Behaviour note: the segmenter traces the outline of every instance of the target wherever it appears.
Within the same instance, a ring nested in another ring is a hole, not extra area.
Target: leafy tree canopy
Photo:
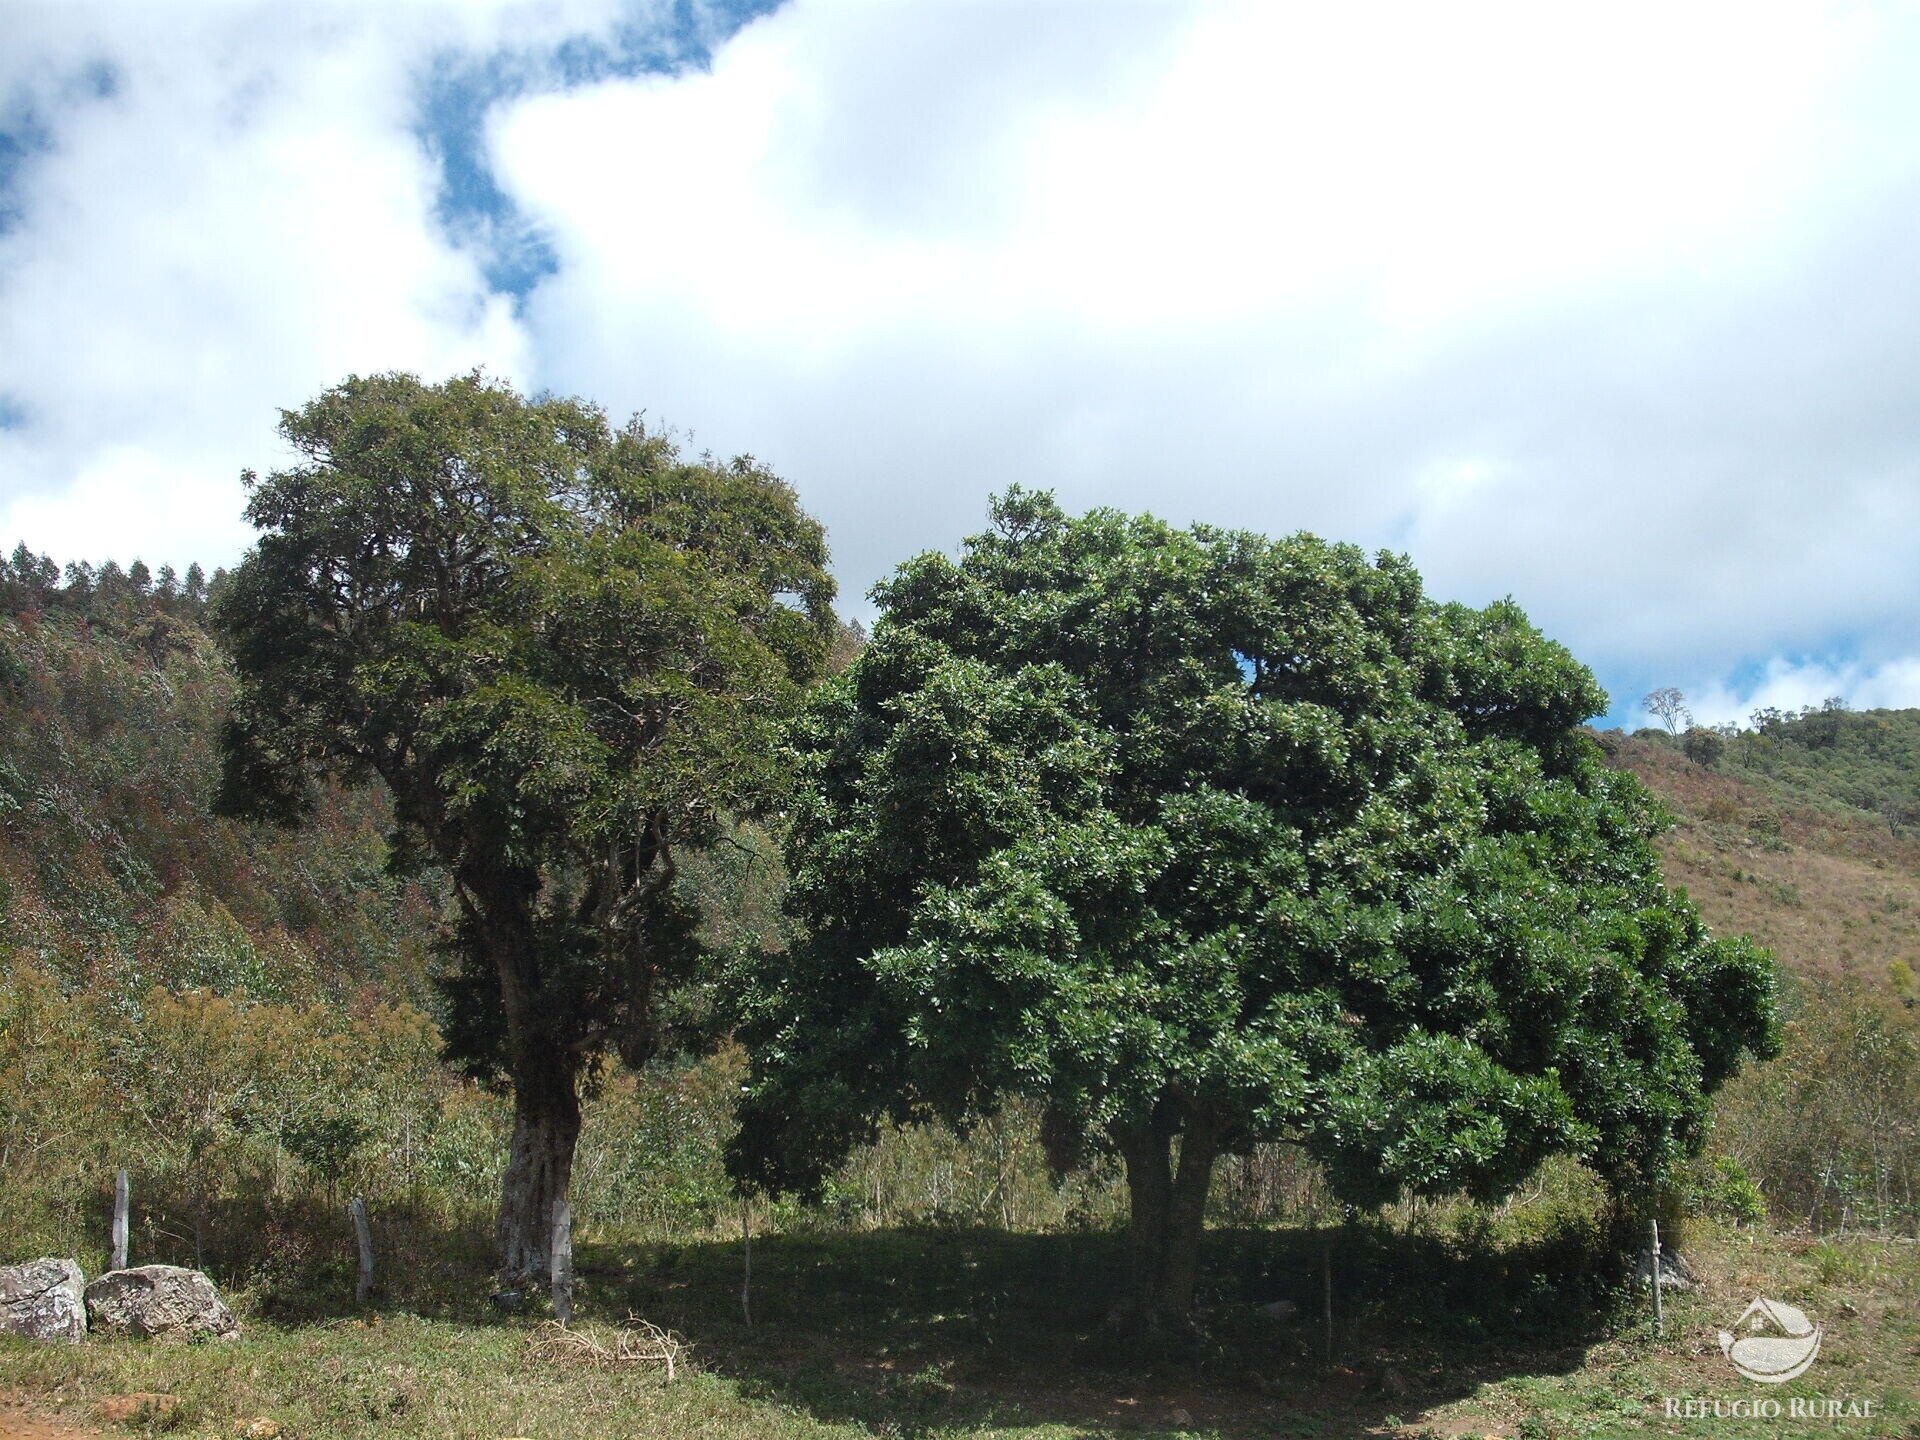
[[[1059,1131],[1126,1157],[1146,1309],[1184,1309],[1212,1156],[1273,1139],[1306,1144],[1347,1201],[1372,1206],[1405,1191],[1500,1195],[1554,1151],[1579,1156],[1621,1187],[1652,1181],[1701,1141],[1709,1092],[1774,1040],[1771,963],[1744,940],[1710,940],[1690,904],[1664,887],[1651,843],[1664,815],[1635,779],[1608,771],[1576,725],[1607,704],[1589,672],[1505,600],[1481,609],[1429,601],[1409,563],[1300,535],[1281,540],[1100,510],[1069,519],[1049,496],[1012,490],[957,559],[923,554],[877,588],[881,615],[866,651],[819,694],[798,736],[798,760],[812,783],[791,825],[791,903],[809,938],[735,987],[755,1061],[732,1165],[751,1184],[805,1190],[884,1116],[970,1122],[1011,1093],[1041,1098]]]
[[[835,635],[823,534],[787,486],[751,459],[690,461],[636,420],[618,431],[582,401],[523,397],[476,374],[431,387],[403,374],[350,379],[283,418],[282,433],[301,461],[264,479],[247,476],[259,542],[220,597],[217,611],[243,683],[226,735],[222,801],[227,810],[293,822],[310,806],[316,774],[385,781],[395,801],[395,864],[444,866],[461,906],[448,1033],[451,1052],[477,1074],[511,1079],[520,1110],[500,1239],[510,1275],[543,1265],[548,1208],[564,1190],[578,1121],[577,1084],[609,1046],[637,1063],[656,1043],[661,993],[690,966],[695,922],[674,883],[678,851],[712,842],[727,816],[755,809],[783,788],[773,744],[783,718],[826,657]]]

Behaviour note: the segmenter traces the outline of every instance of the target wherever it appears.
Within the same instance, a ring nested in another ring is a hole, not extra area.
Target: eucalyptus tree
[[[246,484],[258,542],[220,594],[216,613],[242,682],[223,741],[225,812],[297,823],[323,779],[384,782],[394,802],[393,866],[443,869],[458,909],[449,934],[447,1050],[473,1074],[512,1086],[516,1116],[496,1231],[502,1277],[524,1281],[546,1271],[553,1204],[566,1192],[580,1121],[580,1091],[609,1052],[641,1064],[661,1041],[662,999],[696,960],[695,913],[676,881],[678,857],[781,790],[774,745],[782,718],[821,667],[835,632],[823,533],[784,483],[750,459],[689,461],[636,420],[615,431],[600,411],[575,399],[526,398],[477,374],[434,385],[391,374],[347,380],[281,420],[297,464]]]
[[[796,747],[808,784],[790,825],[790,903],[807,938],[735,984],[741,1030],[754,1059],[730,1164],[745,1184],[805,1191],[885,1118],[970,1124],[1015,1094],[1043,1102],[1050,1140],[1119,1154],[1131,1195],[1132,1288],[1113,1319],[1140,1334],[1182,1324],[1191,1306],[1209,1180],[1217,1158],[1268,1140],[1306,1145],[1347,1202],[1376,1206],[1405,1191],[1501,1196],[1554,1152],[1577,1156],[1626,1193],[1653,1183],[1701,1142],[1709,1095],[1741,1060],[1775,1046],[1771,961],[1745,941],[1710,939],[1690,904],[1664,887],[1651,839],[1664,823],[1656,803],[1632,777],[1609,771],[1578,723],[1607,704],[1590,673],[1506,600],[1481,609],[1430,601],[1409,562],[1299,535],[1282,540],[1099,510],[1071,519],[1048,496],[1012,491],[957,557],[920,555],[875,590],[881,613],[862,655],[816,695]]]

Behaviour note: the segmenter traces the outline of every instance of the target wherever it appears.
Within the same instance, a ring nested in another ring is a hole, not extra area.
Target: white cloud
[[[1764,656],[1860,655],[1854,668],[1785,663],[1762,685],[1900,695],[1920,609],[1920,434],[1911,217],[1920,201],[1920,13],[1801,5],[1157,5],[798,0],[719,45],[711,72],[544,86],[496,109],[487,135],[496,173],[559,262],[517,313],[435,221],[436,171],[413,132],[420,74],[436,56],[542,55],[559,39],[633,18],[618,1],[16,9],[0,80],[41,94],[57,147],[25,171],[25,223],[0,239],[0,388],[29,418],[0,434],[0,545],[17,535],[67,555],[229,560],[244,542],[236,471],[276,463],[273,417],[349,371],[398,367],[439,375],[474,365],[677,424],[719,451],[752,450],[791,478],[830,527],[850,601],[903,556],[978,528],[988,492],[1015,481],[1056,486],[1066,499],[1409,549],[1438,593],[1479,601],[1508,592],[1603,672],[1683,677],[1727,707],[1763,703],[1726,679]],[[103,57],[122,77],[112,98],[53,102],[48,91]]]
[[[247,541],[238,472],[285,458],[272,432],[279,407],[296,405],[349,372],[401,368],[438,376],[480,365],[509,377],[528,377],[526,339],[507,298],[489,292],[475,259],[442,236],[433,214],[437,175],[413,131],[416,73],[439,48],[530,41],[612,10],[600,3],[565,11],[554,5],[33,9],[14,13],[0,90],[34,96],[54,145],[23,172],[22,225],[0,239],[0,389],[23,413],[25,424],[0,432],[0,532],[66,558],[231,561]],[[110,95],[80,99],[71,77],[104,64],[115,78]]]
[[[1479,600],[1510,591],[1589,659],[1695,666],[1898,627],[1920,617],[1920,591],[1899,539],[1920,523],[1920,438],[1909,416],[1910,238],[1900,217],[1920,178],[1920,111],[1901,88],[1916,36],[1898,17],[1809,7],[1271,6],[1051,8],[1016,26],[1005,7],[801,3],[741,32],[704,76],[623,81],[530,100],[498,115],[492,145],[501,181],[547,229],[563,262],[528,307],[543,375],[620,408],[644,405],[719,448],[750,448],[791,475],[832,527],[843,571],[856,592],[913,548],[944,545],[980,521],[986,493],[1014,479],[1057,485],[1069,498],[1408,547],[1441,591]],[[1846,327],[1873,304],[1900,321]]]
[[[1751,219],[1785,222],[1815,163],[1793,137],[1846,40],[1788,12],[1772,23],[1730,25],[1732,10],[1662,19],[1660,44],[1648,44],[1655,10],[1617,12],[1605,25],[1542,7],[1212,7],[1193,11],[1048,9],[1049,25],[1012,26],[1005,7],[800,4],[753,25],[724,48],[710,76],[626,80],[516,105],[499,125],[498,155],[516,191],[575,245],[568,283],[627,299],[672,289],[707,317],[776,343],[801,335],[829,345],[891,316],[1012,331],[1063,321],[1104,335],[1154,337],[1170,326],[1234,327],[1247,313],[1337,302],[1396,358],[1419,350],[1427,326],[1491,302],[1503,311],[1639,263],[1710,258],[1723,270],[1751,268],[1731,242]],[[666,205],[688,223],[659,224]]]
[[[1750,684],[1738,685],[1710,679],[1698,693],[1688,692],[1688,706],[1698,724],[1731,723],[1746,726],[1755,710],[1771,708],[1794,713],[1808,706],[1819,706],[1832,696],[1842,698],[1852,710],[1920,708],[1920,656],[1906,656],[1874,664],[1860,662],[1836,663],[1775,659]]]

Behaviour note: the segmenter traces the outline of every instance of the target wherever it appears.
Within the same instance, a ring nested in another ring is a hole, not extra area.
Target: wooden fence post
[[[1663,1333],[1663,1322],[1661,1284],[1661,1248],[1657,1220],[1651,1220],[1650,1225],[1651,1237],[1650,1270],[1653,1298],[1654,1333],[1659,1338]]]
[[[741,1230],[743,1241],[743,1278],[741,1290],[741,1304],[746,1325],[751,1328],[753,1324],[751,1309],[752,1246],[749,1216],[749,1200],[743,1196],[741,1214]]]
[[[358,1252],[358,1273],[356,1287],[356,1304],[362,1306],[366,1304],[372,1288],[374,1272],[374,1258],[370,1233],[367,1204],[364,1198],[356,1195],[351,1199],[349,1208],[354,1222]]]
[[[556,1319],[564,1325],[570,1322],[572,1311],[572,1244],[569,1200],[564,1195],[555,1201],[553,1209],[553,1224],[550,1249],[551,1261],[552,1301]]]
[[[114,1207],[111,1232],[110,1270],[121,1270],[128,1267],[129,1216],[130,1192],[128,1172],[123,1168],[116,1170]]]
[[[1323,1268],[1324,1278],[1323,1303],[1325,1362],[1327,1366],[1332,1367],[1334,1356],[1333,1284],[1332,1271],[1332,1252],[1330,1239],[1324,1239],[1323,1244]]]

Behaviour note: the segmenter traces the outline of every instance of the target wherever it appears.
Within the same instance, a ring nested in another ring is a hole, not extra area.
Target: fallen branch
[[[667,1384],[672,1382],[686,1346],[678,1336],[630,1313],[624,1325],[605,1330],[585,1328],[576,1329],[556,1321],[548,1321],[539,1326],[528,1342],[528,1355],[546,1363],[578,1365],[603,1370],[655,1363],[664,1366]]]

